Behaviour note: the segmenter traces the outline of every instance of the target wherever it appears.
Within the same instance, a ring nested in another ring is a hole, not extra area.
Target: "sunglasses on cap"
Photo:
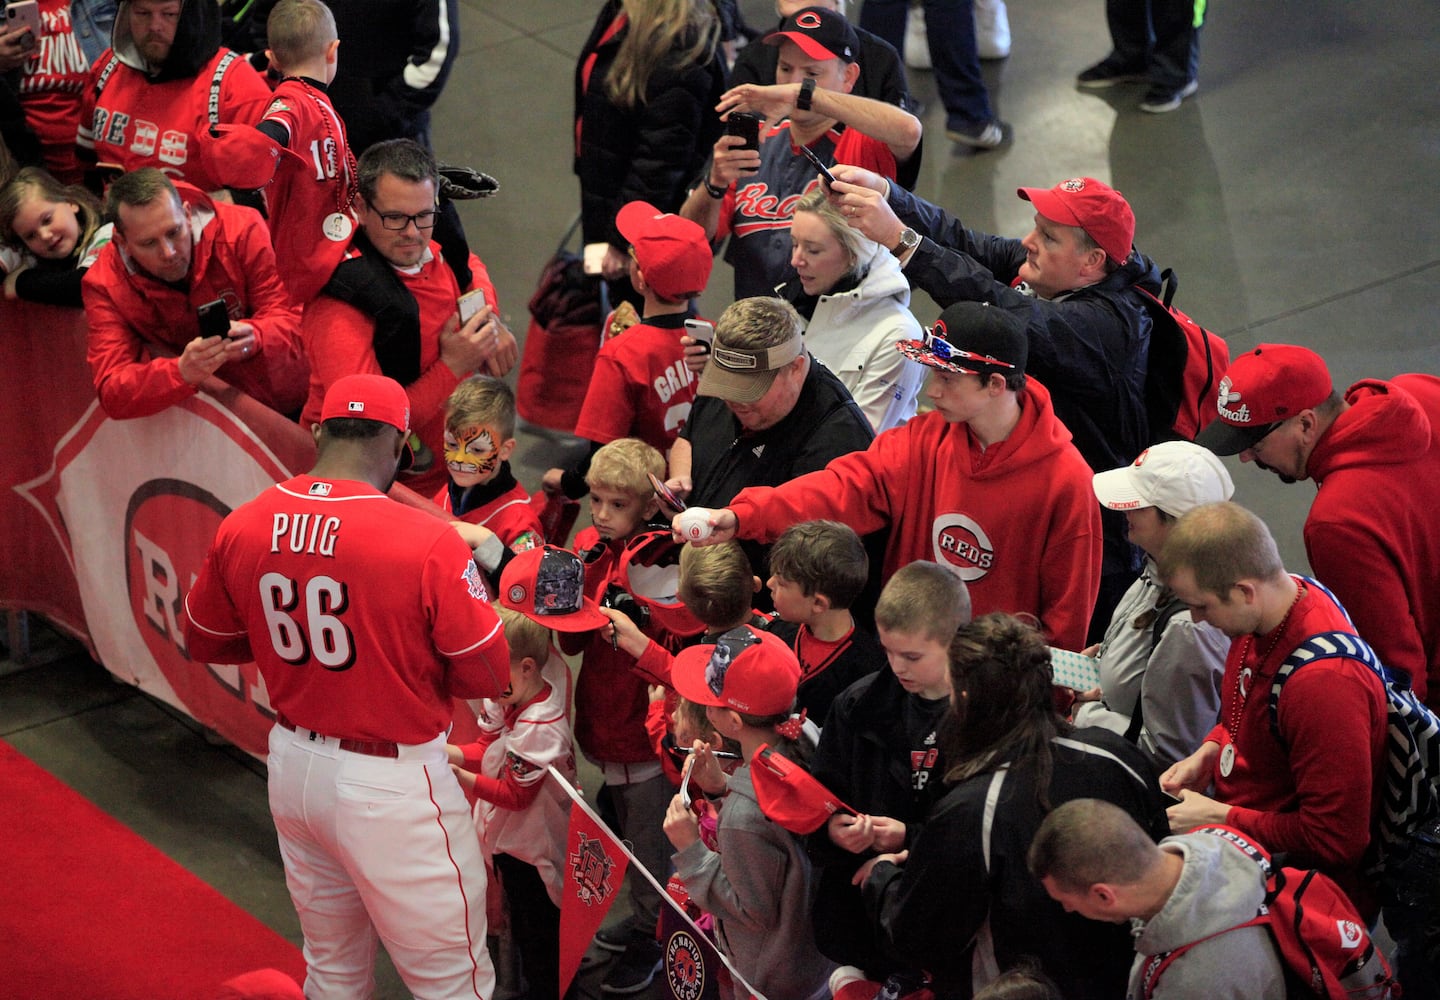
[[[998,368],[1015,369],[1016,365],[998,360],[991,356],[978,354],[960,349],[934,333],[934,328],[925,328],[923,342],[926,349],[932,352],[939,359],[953,362],[966,361]]]

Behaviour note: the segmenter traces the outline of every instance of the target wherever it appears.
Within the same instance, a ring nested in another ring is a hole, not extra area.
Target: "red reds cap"
[[[562,632],[584,632],[609,625],[609,620],[594,601],[584,595],[584,567],[580,558],[569,550],[548,545],[521,552],[509,561],[502,572],[499,589],[499,603],[548,628]]]
[[[1024,372],[1028,357],[1028,342],[1023,319],[1006,309],[986,303],[965,301],[953,304],[945,310],[921,340],[904,340],[896,342],[897,349],[913,362],[958,374],[988,375],[994,373]]]
[[[252,190],[265,187],[273,179],[280,164],[287,155],[303,164],[304,160],[249,124],[232,124],[228,125],[214,125],[197,133],[200,156],[213,175],[225,186],[243,190]]]
[[[696,295],[706,288],[713,265],[714,255],[703,228],[695,222],[670,213],[663,213],[644,201],[632,201],[623,206],[617,214],[616,227],[632,246],[635,260],[644,273],[644,280],[659,296],[672,301],[681,301]]]
[[[675,540],[671,531],[667,529],[639,533],[629,540],[622,551],[619,562],[619,580],[622,587],[650,611],[652,620],[674,636],[689,638],[704,631],[705,626],[679,599],[679,558],[684,546]]]
[[[411,468],[414,462],[414,453],[410,440],[409,419],[410,413],[408,395],[398,382],[383,375],[357,374],[343,377],[331,385],[324,398],[320,421],[341,418],[371,420],[391,425],[406,435],[406,443],[397,468],[402,471]]]
[[[1153,507],[1177,518],[1198,506],[1229,500],[1233,493],[1233,483],[1227,470],[1212,451],[1188,441],[1179,440],[1159,443],[1146,449],[1131,465],[1095,474],[1092,479],[1092,489],[1102,505],[1113,510],[1130,510]]]
[[[751,760],[751,776],[757,803],[765,816],[790,832],[802,835],[811,833],[820,828],[836,811],[855,814],[855,810],[844,804],[837,796],[801,767],[767,745],[761,745]]]
[[[1280,344],[1261,344],[1232,362],[1219,384],[1217,396],[1218,417],[1196,436],[1196,442],[1219,455],[1232,455],[1251,448],[1281,423],[1305,409],[1318,406],[1334,392],[1331,377],[1322,358],[1314,352],[1299,346]]]
[[[343,377],[334,382],[325,394],[320,421],[338,418],[361,419],[386,423],[408,434],[410,412],[409,399],[403,387],[396,381],[383,375],[367,374],[356,374]]]
[[[714,645],[700,644],[681,650],[676,656],[672,670],[674,686],[681,696],[699,705],[729,708],[753,716],[773,716],[788,712],[793,708],[801,672],[798,660],[787,644],[776,635],[745,625],[727,631],[719,637]]]
[[[1131,253],[1135,228],[1133,211],[1123,196],[1113,188],[1093,178],[1073,178],[1061,182],[1051,189],[1019,188],[1016,193],[1022,198],[1031,201],[1041,215],[1058,223],[1081,228],[1114,262],[1123,263]]]
[[[840,59],[847,63],[854,63],[858,57],[858,38],[853,28],[843,15],[829,9],[818,7],[806,7],[785,20],[779,29],[763,38],[764,44],[777,46],[786,40],[794,42],[801,50],[814,59]]]

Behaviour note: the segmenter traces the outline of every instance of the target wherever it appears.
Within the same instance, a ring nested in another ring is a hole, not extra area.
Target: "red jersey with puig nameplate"
[[[152,83],[143,72],[119,61],[109,49],[92,68],[84,90],[76,142],[83,149],[92,150],[98,162],[116,164],[128,172],[148,165],[159,168],[173,179],[182,179],[207,192],[223,187],[205,166],[192,137],[208,126],[213,81],[219,73],[220,81],[215,111],[221,124],[258,122],[272,95],[266,83],[242,56],[222,47],[195,76]]]
[[[451,698],[495,697],[509,684],[509,646],[468,547],[446,521],[393,501],[366,483],[301,475],[272,487],[229,515],[220,526],[201,573],[185,598],[187,651],[198,662],[242,662],[253,657],[265,681],[272,706],[296,725],[342,738],[416,744],[434,739],[452,720]]]
[[[349,246],[358,221],[352,209],[356,181],[344,126],[324,89],[297,78],[287,78],[278,85],[262,120],[277,123],[286,129],[290,138],[286,145],[297,157],[282,156],[273,181],[264,189],[269,209],[269,221],[279,272],[294,302],[303,305],[315,297],[329,279]]]
[[[789,262],[791,250],[789,228],[795,204],[819,183],[817,172],[791,140],[789,120],[762,130],[760,145],[761,165],[755,174],[742,176],[728,191],[721,210],[717,237],[731,236],[725,257],[735,271],[735,298],[772,295],[776,286],[796,276]],[[808,145],[824,164],[844,163],[862,167],[894,180],[897,165],[892,151],[883,143],[852,128],[843,130],[832,129]]]
[[[574,434],[603,445],[622,437],[636,437],[666,454],[689,414],[696,392],[695,378],[684,362],[680,337],[684,335],[685,314],[673,314],[636,324],[601,345]]]

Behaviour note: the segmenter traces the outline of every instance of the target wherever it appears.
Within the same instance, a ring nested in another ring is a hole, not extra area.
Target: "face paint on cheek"
[[[447,467],[454,473],[486,475],[498,467],[499,457],[495,444],[498,437],[490,427],[474,426],[453,433],[447,429],[445,436]]]

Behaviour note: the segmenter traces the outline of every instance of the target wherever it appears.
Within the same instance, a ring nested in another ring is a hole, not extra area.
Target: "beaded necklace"
[[[1272,655],[1284,635],[1289,622],[1300,600],[1306,592],[1304,584],[1296,580],[1296,593],[1286,613],[1278,625],[1271,633],[1271,637],[1252,668],[1245,665],[1254,646],[1255,633],[1248,634],[1245,638],[1241,653],[1229,718],[1225,727],[1231,739],[1221,753],[1220,770],[1222,776],[1228,776],[1234,765],[1235,753],[1234,746],[1238,738],[1243,710],[1249,695],[1249,684],[1254,672]]]
[[[343,182],[336,184],[336,211],[324,219],[323,230],[328,238],[337,242],[348,240],[353,230],[350,211],[358,191],[357,187],[358,163],[347,142],[339,140],[331,119],[337,114],[330,103],[319,94],[311,83],[303,77],[291,76],[281,82],[292,81],[300,84],[306,95],[315,103],[324,127],[326,142],[324,148],[327,163],[317,163],[317,168],[332,178],[338,171],[329,160],[342,152],[345,159]]]

